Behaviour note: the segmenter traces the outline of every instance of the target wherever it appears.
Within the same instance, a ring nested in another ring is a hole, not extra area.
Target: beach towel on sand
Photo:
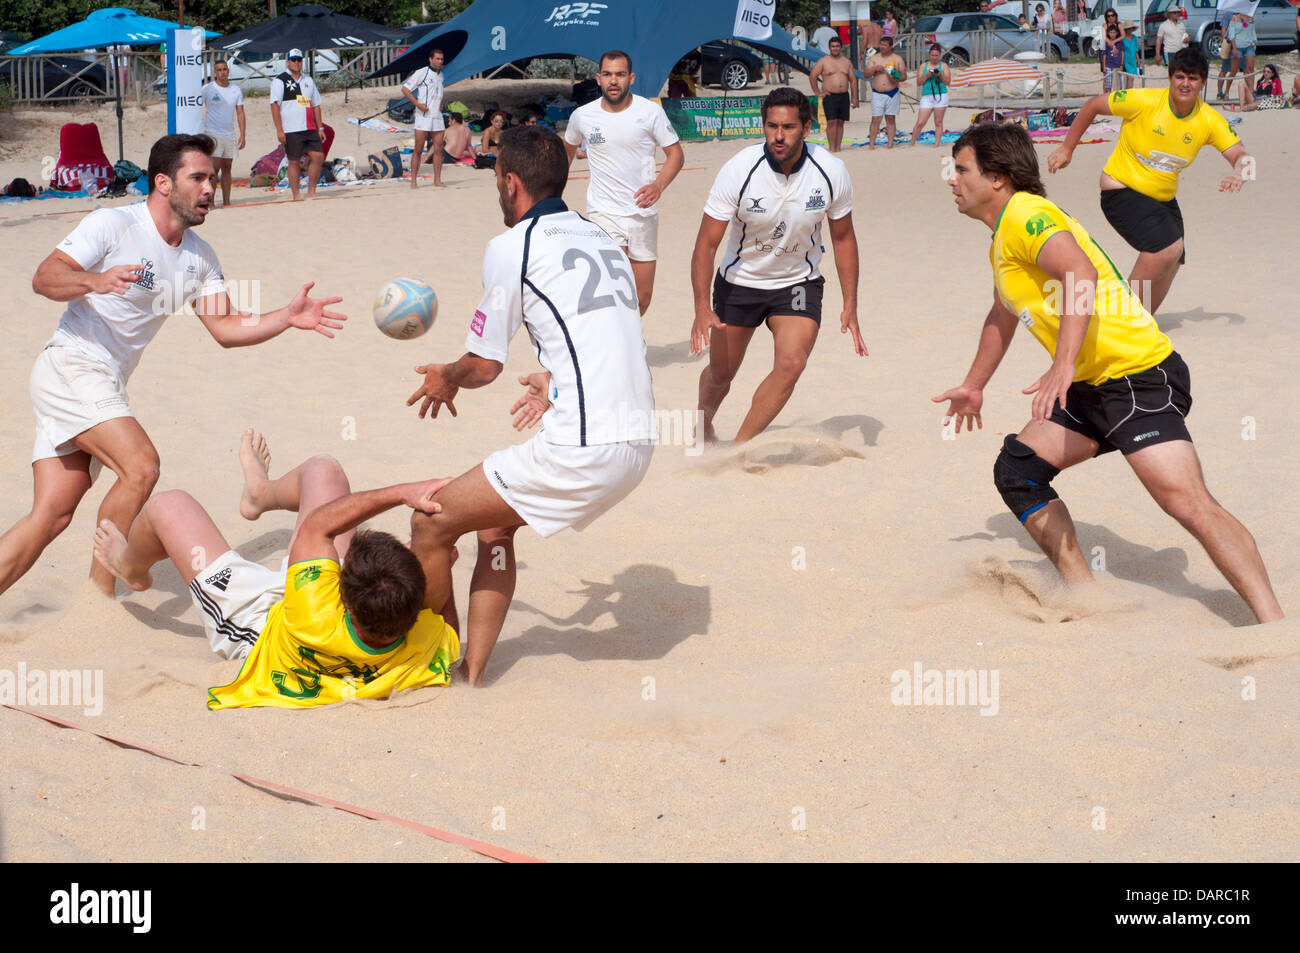
[[[79,191],[83,188],[93,192],[107,187],[114,180],[114,171],[104,152],[98,128],[94,123],[65,123],[60,131],[59,152],[51,178],[50,187],[61,191]]]

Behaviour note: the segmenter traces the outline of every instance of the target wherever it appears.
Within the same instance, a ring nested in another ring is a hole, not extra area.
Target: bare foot
[[[149,589],[154,581],[148,571],[137,577],[128,577],[123,568],[123,561],[127,546],[127,540],[111,520],[103,519],[94,534],[93,545],[95,559],[116,578],[120,579],[133,590],[142,591]]]
[[[262,501],[263,491],[269,479],[268,471],[271,455],[264,437],[259,432],[249,429],[242,432],[239,459],[244,476],[244,484],[239,505],[240,515],[250,521],[258,519],[267,508]]]

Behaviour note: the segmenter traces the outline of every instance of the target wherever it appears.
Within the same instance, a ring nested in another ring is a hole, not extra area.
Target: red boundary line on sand
[[[543,863],[539,859],[404,819],[235,772],[222,772],[243,783],[370,819],[388,821],[441,841],[463,847],[482,855],[506,863]],[[198,763],[181,759],[155,748],[117,738],[38,711],[16,705],[0,704],[0,706],[40,719],[59,727],[86,732],[118,746],[136,750],[185,766],[204,767]]]

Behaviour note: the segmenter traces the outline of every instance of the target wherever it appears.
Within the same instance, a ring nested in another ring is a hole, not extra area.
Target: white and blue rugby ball
[[[416,279],[398,278],[387,283],[381,289],[374,305],[373,314],[376,326],[386,335],[392,338],[403,340],[415,338],[427,332],[433,324],[437,313],[437,296],[431,286]]]

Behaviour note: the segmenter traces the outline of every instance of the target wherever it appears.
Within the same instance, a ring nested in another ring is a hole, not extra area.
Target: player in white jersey
[[[223,204],[229,206],[231,198],[233,161],[245,144],[245,129],[246,125],[243,94],[241,88],[229,83],[229,63],[222,58],[213,64],[213,81],[205,85],[201,91],[204,107],[204,132],[216,141],[213,157],[214,165],[220,179]]]
[[[428,54],[429,65],[414,72],[404,83],[402,89],[404,97],[414,105],[415,142],[411,162],[411,188],[418,188],[418,172],[427,143],[431,142],[430,151],[434,172],[434,187],[444,187],[441,177],[443,162],[443,150],[445,125],[442,114],[444,52],[435,47]]]
[[[39,266],[31,284],[38,294],[68,304],[57,329],[34,364],[29,389],[38,424],[33,459],[34,499],[31,511],[0,537],[0,594],[25,574],[48,544],[66,528],[101,466],[108,466],[118,477],[102,501],[98,514],[126,532],[159,478],[159,456],[151,440],[130,411],[125,386],[143,351],[168,316],[191,304],[207,331],[224,347],[248,346],[264,341],[291,327],[318,331],[330,338],[345,318],[325,309],[341,298],[310,299],[308,282],[285,308],[263,315],[245,315],[232,307],[218,260],[211,247],[189,229],[203,222],[212,207],[216,178],[211,156],[215,144],[209,136],[171,135],[158,140],[151,149],[147,174],[150,192],[146,202],[93,211]],[[92,563],[91,577],[106,594],[114,591],[113,577],[104,567]]]
[[[843,162],[829,152],[804,141],[810,129],[811,107],[805,94],[783,86],[769,93],[762,106],[765,143],[740,150],[719,172],[706,203],[692,258],[692,279],[696,316],[691,335],[691,353],[711,352],[699,381],[699,407],[704,421],[706,441],[717,441],[713,420],[737,373],[755,329],[765,321],[774,337],[774,368],[759,386],[734,442],[742,443],[764,431],[788,401],[814,345],[819,330],[824,280],[820,273],[823,219],[827,219],[843,298],[840,332],[850,334],[857,355],[868,355],[857,320],[858,249],[852,222],[852,184]],[[730,221],[731,230],[721,267],[714,274],[716,253]]]
[[[678,138],[661,106],[630,92],[635,79],[629,54],[616,49],[602,54],[597,79],[603,96],[573,111],[564,134],[570,164],[584,141],[590,170],[586,216],[601,226],[618,244],[631,261],[640,313],[644,315],[651,301],[657,260],[658,200],[683,166],[684,154]],[[655,175],[655,157],[658,147],[664,150],[665,162],[659,174]]]
[[[495,167],[500,201],[508,231],[489,242],[483,266],[484,295],[471,322],[466,352],[456,363],[418,367],[425,381],[407,402],[421,401],[420,417],[445,405],[453,413],[458,389],[483,387],[501,375],[510,339],[524,326],[545,372],[520,379],[530,390],[516,405],[518,429],[540,417],[544,429],[528,442],[493,454],[436,494],[441,513],[412,517],[412,549],[421,559],[430,589],[428,599],[443,604],[451,591],[451,548],[464,533],[478,530],[478,557],[470,587],[465,668],[470,683],[478,685],[503,624],[515,586],[514,532],[525,523],[546,537],[566,528],[581,530],[629,494],[645,476],[656,435],[653,397],[632,273],[627,257],[602,229],[567,208],[561,198],[569,170],[563,142],[546,127],[524,125],[505,131]]]

